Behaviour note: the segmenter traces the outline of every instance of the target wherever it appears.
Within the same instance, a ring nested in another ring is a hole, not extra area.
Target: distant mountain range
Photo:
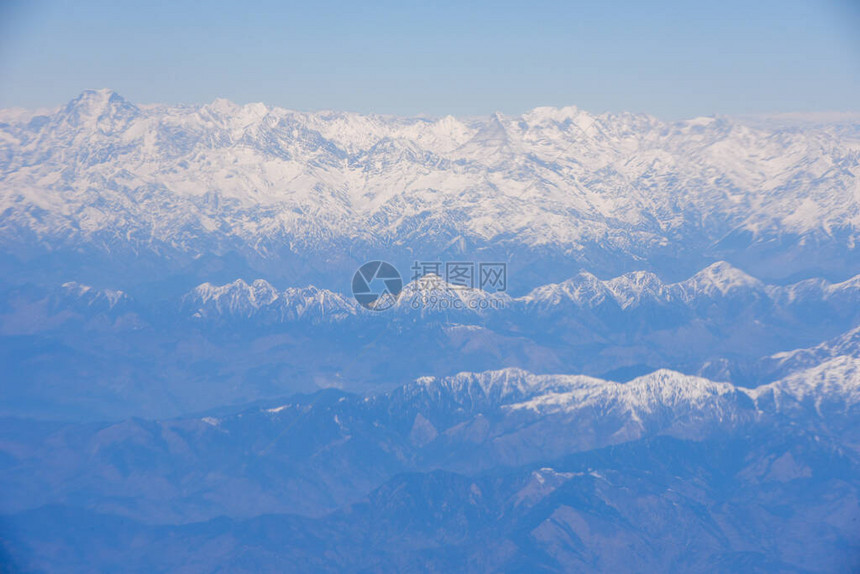
[[[145,568],[220,567],[259,569],[394,570],[417,560],[438,569],[611,570],[634,559],[641,570],[726,571],[850,571],[860,558],[856,526],[859,459],[855,449],[860,402],[860,356],[834,358],[752,390],[663,370],[621,384],[583,376],[538,376],[516,369],[423,379],[384,394],[365,397],[329,390],[223,415],[152,422],[135,419],[115,424],[59,425],[3,421],[7,439],[0,475],[13,548],[27,548],[25,567],[117,565],[112,546],[121,543]],[[199,544],[213,544],[213,551],[200,554]],[[77,534],[82,523],[90,534],[84,539]],[[39,525],[53,523],[49,536]],[[148,551],[135,552],[133,539]]]
[[[856,277],[838,284],[815,279],[785,286],[766,284],[721,261],[678,283],[665,283],[651,273],[635,272],[603,281],[586,272],[558,284],[543,285],[520,297],[457,288],[437,279],[428,292],[415,282],[406,285],[395,307],[381,313],[363,309],[351,296],[315,287],[277,289],[266,280],[238,280],[222,285],[202,284],[182,295],[154,302],[136,299],[134,293],[71,282],[49,289],[35,286],[7,288],[0,306],[0,327],[11,384],[0,389],[4,414],[27,413],[64,418],[114,419],[132,415],[163,417],[331,386],[356,391],[379,391],[427,374],[451,375],[459,371],[515,367],[543,373],[575,372],[624,380],[664,367],[747,386],[771,382],[786,373],[786,365],[803,362],[804,350],[795,357],[775,355],[843,336],[860,322],[860,283]]]
[[[844,282],[834,284],[816,278],[785,286],[768,285],[725,262],[717,262],[684,281],[667,284],[651,272],[633,272],[608,280],[601,280],[586,271],[564,282],[538,287],[523,296],[513,298],[504,293],[489,293],[476,288],[463,288],[429,276],[406,286],[394,309],[401,312],[420,311],[426,314],[436,311],[462,311],[483,314],[506,312],[527,312],[536,317],[574,311],[591,311],[624,313],[650,307],[685,309],[692,313],[714,307],[757,307],[762,311],[777,308],[789,313],[792,308],[816,305],[831,308],[833,314],[855,313],[860,302],[860,274]],[[248,318],[268,314],[273,320],[286,321],[304,318],[316,321],[337,321],[360,314],[360,307],[351,297],[313,286],[303,289],[292,288],[280,293],[267,281],[259,279],[249,284],[240,279],[218,287],[205,282],[184,297],[184,306],[194,310],[194,318]],[[438,299],[457,299],[461,305],[432,305],[429,296]],[[475,298],[493,299],[497,305],[468,305]]]
[[[538,108],[520,116],[494,115],[486,119],[402,118],[334,112],[302,113],[256,104],[241,106],[222,100],[203,106],[134,105],[110,90],[85,91],[66,106],[47,113],[0,111],[0,242],[8,269],[21,272],[21,263],[40,261],[54,268],[78,270],[85,282],[120,270],[131,283],[180,276],[202,277],[206,269],[223,268],[238,276],[251,269],[268,278],[343,287],[357,265],[369,259],[387,259],[402,264],[424,258],[478,256],[509,261],[518,275],[514,285],[521,293],[538,284],[560,280],[582,268],[608,276],[644,268],[667,276],[680,277],[720,258],[769,278],[827,276],[839,281],[860,272],[860,204],[856,184],[860,154],[860,125],[850,118],[831,123],[798,122],[796,127],[726,118],[701,118],[669,124],[645,115],[615,114],[593,115],[575,108]]]

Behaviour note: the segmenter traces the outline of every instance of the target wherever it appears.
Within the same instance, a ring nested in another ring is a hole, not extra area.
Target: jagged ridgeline
[[[371,398],[330,390],[233,412],[160,421],[133,419],[113,424],[59,425],[5,421],[7,431],[16,431],[11,463],[0,467],[0,479],[15,496],[9,499],[11,547],[25,566],[121,569],[127,560],[154,570],[178,568],[335,571],[398,570],[406,564],[431,564],[440,571],[533,571],[537,563],[546,571],[624,572],[632,562],[644,571],[727,572],[762,571],[851,572],[857,564],[857,455],[860,357],[830,359],[753,390],[664,370],[621,384],[585,376],[540,376],[516,369],[425,378]]]
[[[57,281],[68,269],[76,269],[84,282],[120,272],[131,283],[178,277],[184,287],[215,278],[222,281],[249,275],[345,290],[354,267],[369,259],[385,259],[406,266],[415,258],[481,258],[511,262],[511,287],[519,295],[540,284],[563,280],[582,268],[606,277],[644,268],[678,280],[720,258],[772,281],[822,276],[839,281],[860,272],[857,243],[860,208],[856,185],[860,136],[857,122],[794,122],[708,118],[668,123],[641,114],[591,114],[575,108],[538,108],[520,116],[495,115],[480,119],[390,117],[334,112],[302,113],[256,104],[241,106],[220,99],[208,105],[136,105],[107,90],[85,92],[60,109],[34,112],[0,111],[0,245],[5,275]]]
[[[635,272],[604,280],[586,271],[559,283],[543,285],[521,296],[458,288],[439,280],[428,295],[417,282],[407,283],[393,307],[381,313],[363,308],[351,295],[313,286],[277,288],[269,281],[237,279],[221,285],[205,282],[184,293],[164,294],[154,302],[123,290],[71,282],[52,287],[12,287],[0,292],[0,328],[8,383],[2,389],[0,413],[112,420],[129,416],[165,417],[333,386],[353,391],[380,392],[422,376],[515,367],[538,373],[578,373],[624,381],[663,367],[749,387],[769,383],[812,360],[853,354],[860,315],[860,276],[836,284],[816,278],[787,285],[771,285],[720,261],[677,283],[666,282],[650,272]],[[435,304],[423,303],[429,294]]]

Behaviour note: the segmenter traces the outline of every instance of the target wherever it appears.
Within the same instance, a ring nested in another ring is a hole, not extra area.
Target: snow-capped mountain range
[[[342,504],[355,501],[396,473],[434,470],[475,473],[502,467],[512,468],[562,459],[573,454],[661,437],[696,442],[778,434],[785,428],[814,434],[822,444],[840,444],[856,457],[857,428],[853,423],[860,406],[860,358],[838,358],[753,390],[662,369],[624,384],[580,375],[536,375],[516,369],[423,378],[383,394],[363,396],[329,390],[226,413],[158,421],[129,420],[111,424],[48,426],[3,447],[19,463],[0,468],[0,477],[21,494],[12,503],[16,511],[62,501],[74,495],[77,505],[89,506],[107,491],[113,494],[112,512],[147,522],[205,520],[222,514],[288,512],[316,515]],[[262,482],[279,494],[235,501],[222,487],[226,479],[240,483],[245,493],[261,493]],[[163,464],[172,461],[179,474],[161,480],[180,487],[148,489]],[[40,498],[45,490],[31,489],[33,480],[54,483],[53,499]],[[29,456],[19,456],[26,441],[36,441]],[[126,478],[111,479],[118,471]]]
[[[44,415],[110,419],[132,415],[163,417],[331,386],[353,391],[390,390],[398,381],[427,375],[444,376],[467,370],[476,371],[515,367],[541,373],[576,373],[625,381],[663,367],[741,386],[755,386],[774,381],[827,359],[856,355],[851,350],[860,316],[860,284],[856,277],[836,284],[818,278],[787,285],[769,284],[720,261],[679,282],[668,282],[642,270],[606,280],[584,272],[560,283],[541,286],[520,297],[454,287],[435,276],[406,284],[394,308],[378,312],[362,308],[351,295],[313,286],[280,289],[262,279],[201,284],[187,292],[155,299],[138,296],[140,289],[99,288],[72,281],[52,288],[12,287],[0,292],[0,334],[6,342],[4,356],[12,383],[0,389],[4,412],[39,412]]]
[[[274,321],[286,321],[308,319],[321,322],[341,320],[358,312],[358,306],[354,299],[331,291],[310,286],[305,288],[289,288],[282,292],[277,291],[271,284],[264,280],[258,279],[249,284],[239,279],[226,285],[216,286],[209,283],[201,284],[183,298],[183,306],[193,308],[193,317],[201,319],[226,317],[245,318],[267,314]]]
[[[557,314],[562,310],[599,308],[609,306],[623,312],[651,305],[693,309],[733,300],[743,303],[785,308],[816,304],[829,305],[839,312],[853,314],[860,308],[860,274],[838,284],[815,278],[784,286],[768,284],[725,262],[716,262],[682,282],[666,283],[653,273],[642,271],[629,273],[603,281],[587,271],[560,283],[541,286],[520,297],[452,285],[432,274],[406,284],[390,314],[419,310],[431,313],[440,311],[485,314],[506,311],[531,313],[535,316]],[[375,313],[360,308],[352,297],[316,287],[290,288],[282,292],[261,278],[249,283],[238,279],[220,286],[203,283],[184,296],[183,305],[199,318],[227,316],[238,318],[267,314],[285,321],[309,317],[322,321],[338,321],[351,316]],[[439,300],[455,300],[461,304],[438,305]],[[486,301],[479,305],[476,300]]]
[[[240,409],[160,421],[133,419],[114,423],[62,424],[0,420],[9,434],[0,447],[5,521],[15,527],[4,538],[31,551],[12,556],[33,565],[118,565],[105,536],[119,538],[124,558],[146,540],[147,553],[139,558],[153,567],[208,564],[283,569],[324,564],[332,570],[360,571],[420,550],[421,559],[454,568],[464,559],[450,556],[450,545],[480,561],[468,570],[481,571],[489,559],[512,566],[523,557],[563,564],[553,570],[600,570],[631,551],[649,571],[669,562],[689,571],[745,571],[751,562],[777,561],[781,568],[828,572],[851,570],[856,531],[858,408],[860,404],[860,360],[841,356],[753,390],[661,369],[623,384],[581,375],[534,375],[519,368],[422,378],[386,393],[364,396],[328,390]],[[816,554],[792,552],[813,540]],[[193,551],[211,543],[215,558]],[[486,540],[501,541],[507,551],[486,547]],[[679,545],[676,532],[679,525],[690,535]],[[612,543],[620,537],[627,541],[622,551]],[[48,533],[38,526],[47,519],[53,527]]]
[[[538,108],[519,116],[494,115],[487,119],[403,118],[336,112],[301,113],[257,104],[241,106],[219,99],[208,105],[135,105],[110,90],[85,91],[66,106],[46,113],[0,112],[0,246],[11,256],[25,259],[49,252],[107,254],[116,257],[156,256],[187,262],[203,255],[235,253],[258,267],[292,263],[292,274],[330,279],[368,258],[406,259],[492,252],[549,277],[561,261],[566,273],[581,267],[612,274],[643,266],[670,274],[722,256],[736,264],[755,265],[763,276],[812,275],[818,270],[840,279],[860,272],[857,243],[860,226],[860,139],[855,123],[771,127],[727,118],[703,118],[667,124],[649,116],[626,114],[593,115],[576,108]],[[307,271],[312,258],[317,274]]]
[[[860,485],[860,122],[856,116],[804,118],[700,118],[670,123],[635,113],[594,115],[570,106],[482,118],[391,117],[337,112],[299,112],[258,104],[138,105],[109,90],[90,90],[53,111],[0,110],[0,504],[0,567],[13,562],[26,571],[123,571],[129,563],[148,571],[411,571],[574,571],[723,572],[844,572],[857,570]],[[398,299],[385,312],[363,308],[348,291],[357,267],[381,259],[404,271],[415,261],[505,262],[507,292],[461,289],[435,276],[406,282]]]

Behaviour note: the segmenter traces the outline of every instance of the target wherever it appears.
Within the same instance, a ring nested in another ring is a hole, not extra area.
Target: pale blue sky
[[[58,105],[87,88],[111,87],[135,102],[207,102],[221,96],[242,103],[258,101],[300,110],[332,109],[401,114],[461,115],[521,112],[539,105],[575,105],[593,112],[630,110],[670,119],[700,115],[800,111],[860,111],[860,13],[857,0],[774,0],[567,2],[388,2],[362,3],[334,1],[284,2],[96,1],[0,0],[0,107]]]

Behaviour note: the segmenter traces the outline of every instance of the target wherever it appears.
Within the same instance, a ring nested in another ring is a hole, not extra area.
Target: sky
[[[261,102],[298,110],[330,109],[402,115],[485,115],[496,111],[515,115],[538,106],[574,105],[592,112],[645,112],[667,120],[699,116],[860,110],[860,0],[590,1],[586,2],[506,1],[361,2],[332,0],[239,2],[207,1],[0,0],[0,107],[43,107],[63,104],[87,88],[112,88],[135,103],[207,103],[220,96],[239,103]]]

